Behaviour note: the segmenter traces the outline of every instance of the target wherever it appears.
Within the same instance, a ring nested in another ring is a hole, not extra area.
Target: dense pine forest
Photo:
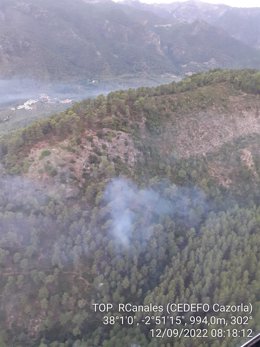
[[[260,331],[260,209],[259,205],[260,179],[260,72],[253,70],[214,70],[207,73],[196,74],[179,82],[152,88],[143,88],[115,92],[76,103],[68,110],[1,138],[0,143],[0,272],[0,347],[172,347],[235,347],[247,339],[242,336],[195,338],[152,337],[150,330],[156,328],[155,321],[149,325],[103,324],[104,313],[93,311],[93,303],[131,303],[137,305],[153,304],[162,305],[171,302],[231,304],[235,305],[252,303],[253,309],[249,322],[243,327],[252,330],[253,335]],[[230,325],[230,313],[214,313],[215,317],[226,318],[228,322],[224,329],[242,329],[241,324]],[[206,327],[210,331],[220,327],[215,324]],[[195,327],[205,328],[203,322]]]

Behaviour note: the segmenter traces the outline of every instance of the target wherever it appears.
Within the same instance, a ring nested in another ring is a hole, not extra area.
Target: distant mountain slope
[[[198,20],[213,21],[224,13],[228,10],[229,6],[223,5],[219,5],[209,4],[205,1],[199,1],[189,0],[181,2],[175,1],[171,3],[162,3],[146,4],[138,1],[132,0],[123,1],[133,7],[141,9],[155,13],[160,16],[166,18],[175,18],[182,21],[191,22]]]
[[[157,27],[153,30],[160,36],[161,45],[164,49],[164,51],[180,70],[184,72],[206,70],[219,67],[234,68],[238,68],[242,66],[258,66],[260,62],[260,51],[258,52],[253,48],[227,35],[223,29],[212,26],[204,21],[197,20],[191,23],[178,22],[169,27]]]
[[[260,49],[260,8],[241,8],[231,7],[224,5],[219,5],[209,4],[205,2],[197,1],[175,2],[171,4],[144,5],[134,1],[128,3],[137,8],[144,8],[149,11],[156,13],[162,17],[167,18],[175,19],[191,23],[198,20],[201,20],[225,30],[227,34],[253,47]]]
[[[214,5],[196,1],[188,1],[184,3],[176,3],[165,7],[171,12],[173,18],[177,18],[191,22],[195,20],[203,20],[211,24],[224,29],[231,36],[255,48],[260,48],[260,8],[238,8],[221,5]]]
[[[223,28],[227,32],[233,37],[240,40],[245,43],[260,50],[260,8],[250,9],[242,9],[229,8],[229,9],[211,23]]]
[[[26,0],[22,2],[17,0],[2,0],[0,6],[0,78],[21,77],[27,77],[48,80],[82,80],[121,75],[127,73],[135,74],[142,73],[182,73],[188,70],[181,65],[192,63],[189,67],[193,71],[215,67],[260,67],[260,55],[258,51],[239,41],[233,39],[226,33],[208,25],[199,25],[195,31],[191,28],[189,23],[178,26],[176,18],[163,17],[150,11],[125,4],[116,4],[111,1],[95,2],[88,2],[81,0],[58,0],[54,2],[49,0]]]
[[[1,76],[25,75],[31,77],[64,79],[71,78],[91,78],[102,75],[113,75],[146,70],[152,70],[159,72],[173,67],[161,53],[158,47],[159,39],[131,14],[135,10],[130,10],[129,14],[113,2],[91,3],[86,3],[80,0],[36,1],[27,0],[23,2],[13,0],[0,5],[1,13],[0,27],[1,31],[1,50],[0,57],[1,61],[0,72]]]

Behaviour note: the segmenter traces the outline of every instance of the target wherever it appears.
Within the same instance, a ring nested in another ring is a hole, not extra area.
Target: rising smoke
[[[179,219],[189,227],[195,226],[200,222],[202,215],[206,209],[206,199],[204,193],[200,190],[196,188],[181,187],[168,183],[162,183],[155,189],[148,188],[146,189],[140,189],[131,181],[121,178],[116,178],[109,183],[104,194],[104,200],[106,204],[112,221],[110,231],[111,236],[123,247],[130,247],[134,237],[139,237],[142,241],[150,239],[151,234],[149,226],[155,223],[159,223],[161,218],[168,216],[172,219]],[[142,226],[140,226],[140,221],[144,221]],[[139,229],[137,234],[136,229]]]

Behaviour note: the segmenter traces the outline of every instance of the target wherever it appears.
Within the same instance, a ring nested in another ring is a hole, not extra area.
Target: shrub
[[[46,157],[50,155],[51,153],[51,151],[49,150],[43,150],[41,153],[40,157],[38,158],[41,160]]]

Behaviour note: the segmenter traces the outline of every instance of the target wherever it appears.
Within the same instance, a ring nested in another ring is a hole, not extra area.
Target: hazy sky
[[[220,4],[218,3],[224,4],[235,7],[260,7],[260,0],[204,0],[203,2],[215,4]],[[152,3],[169,3],[179,1],[186,1],[184,0],[140,0],[141,2]]]

